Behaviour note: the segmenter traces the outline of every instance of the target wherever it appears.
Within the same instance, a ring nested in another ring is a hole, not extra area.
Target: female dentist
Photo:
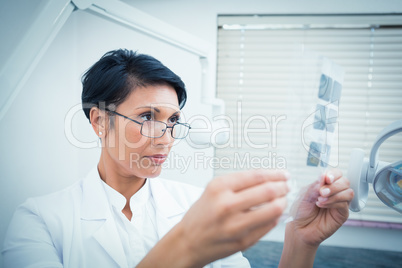
[[[251,246],[276,225],[286,206],[288,172],[275,170],[257,170],[234,173],[216,178],[209,183],[204,191],[192,186],[163,179],[158,177],[175,139],[184,139],[187,135],[191,126],[180,122],[181,109],[186,101],[186,93],[184,84],[179,77],[153,57],[119,49],[107,53],[84,74],[82,100],[84,112],[102,143],[102,150],[98,165],[83,179],[63,190],[49,195],[29,199],[16,210],[5,239],[3,251],[4,267],[227,267],[249,267],[249,263],[239,251]],[[354,197],[348,181],[337,169],[322,176],[321,180],[313,183],[297,205],[294,220],[287,224],[283,254],[280,261],[280,267],[312,267],[316,251],[321,242],[333,234],[348,218],[348,202]]]

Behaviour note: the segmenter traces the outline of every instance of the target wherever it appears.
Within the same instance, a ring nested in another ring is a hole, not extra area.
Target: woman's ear
[[[95,131],[96,135],[100,138],[104,137],[106,133],[106,112],[102,110],[101,110],[97,107],[92,107],[89,114],[90,116],[90,121],[94,131]]]

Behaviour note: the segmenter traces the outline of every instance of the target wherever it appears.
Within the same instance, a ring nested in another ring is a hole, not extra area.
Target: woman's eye
[[[180,118],[178,117],[172,117],[169,119],[169,123],[178,123],[180,120]]]
[[[140,115],[140,118],[145,121],[146,120],[152,120],[152,115],[150,114],[144,114]]]

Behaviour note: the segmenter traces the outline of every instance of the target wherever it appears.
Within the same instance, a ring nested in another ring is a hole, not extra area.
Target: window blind
[[[300,44],[305,48],[329,58],[342,67],[345,72],[341,100],[339,106],[338,129],[331,157],[338,157],[339,161],[336,165],[346,175],[351,151],[354,147],[363,149],[368,157],[373,142],[382,129],[394,121],[402,119],[402,16],[395,15],[357,16],[352,15],[336,16],[315,15],[311,16],[218,16],[217,96],[226,102],[226,116],[233,119],[232,144],[216,148],[215,153],[217,159],[227,159],[231,164],[229,168],[216,167],[215,176],[236,170],[263,167],[279,168],[299,165],[299,173],[308,180],[315,176],[301,165],[283,156],[279,144],[284,143],[293,147],[292,133],[280,128],[282,118],[295,104],[290,102],[286,93],[289,83],[291,69],[300,68],[292,57],[295,44]],[[370,183],[370,190],[366,208],[358,213],[350,212],[350,219],[402,223],[402,216],[382,203],[375,194]],[[380,148],[380,160],[390,162],[402,159],[402,134],[398,134],[386,141]],[[251,129],[246,138],[243,131],[245,127]]]

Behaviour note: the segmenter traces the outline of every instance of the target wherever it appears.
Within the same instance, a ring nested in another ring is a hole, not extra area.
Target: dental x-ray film
[[[288,135],[288,144],[284,145],[287,163],[287,168],[291,174],[291,185],[292,191],[288,198],[291,204],[299,193],[298,190],[303,188],[319,178],[330,167],[338,167],[338,145],[337,147],[339,107],[341,97],[344,74],[343,68],[330,59],[311,51],[306,51],[304,48],[296,51],[293,60],[294,64],[290,72],[288,94],[289,105],[287,113],[287,119],[284,126]]]
[[[316,166],[327,167],[329,162],[331,151],[331,147],[335,130],[337,127],[339,108],[339,101],[341,96],[343,75],[339,66],[327,59],[323,59],[323,69],[319,81],[316,108],[312,124],[308,125],[306,129],[306,140],[309,145],[309,147],[306,164],[309,166]]]

